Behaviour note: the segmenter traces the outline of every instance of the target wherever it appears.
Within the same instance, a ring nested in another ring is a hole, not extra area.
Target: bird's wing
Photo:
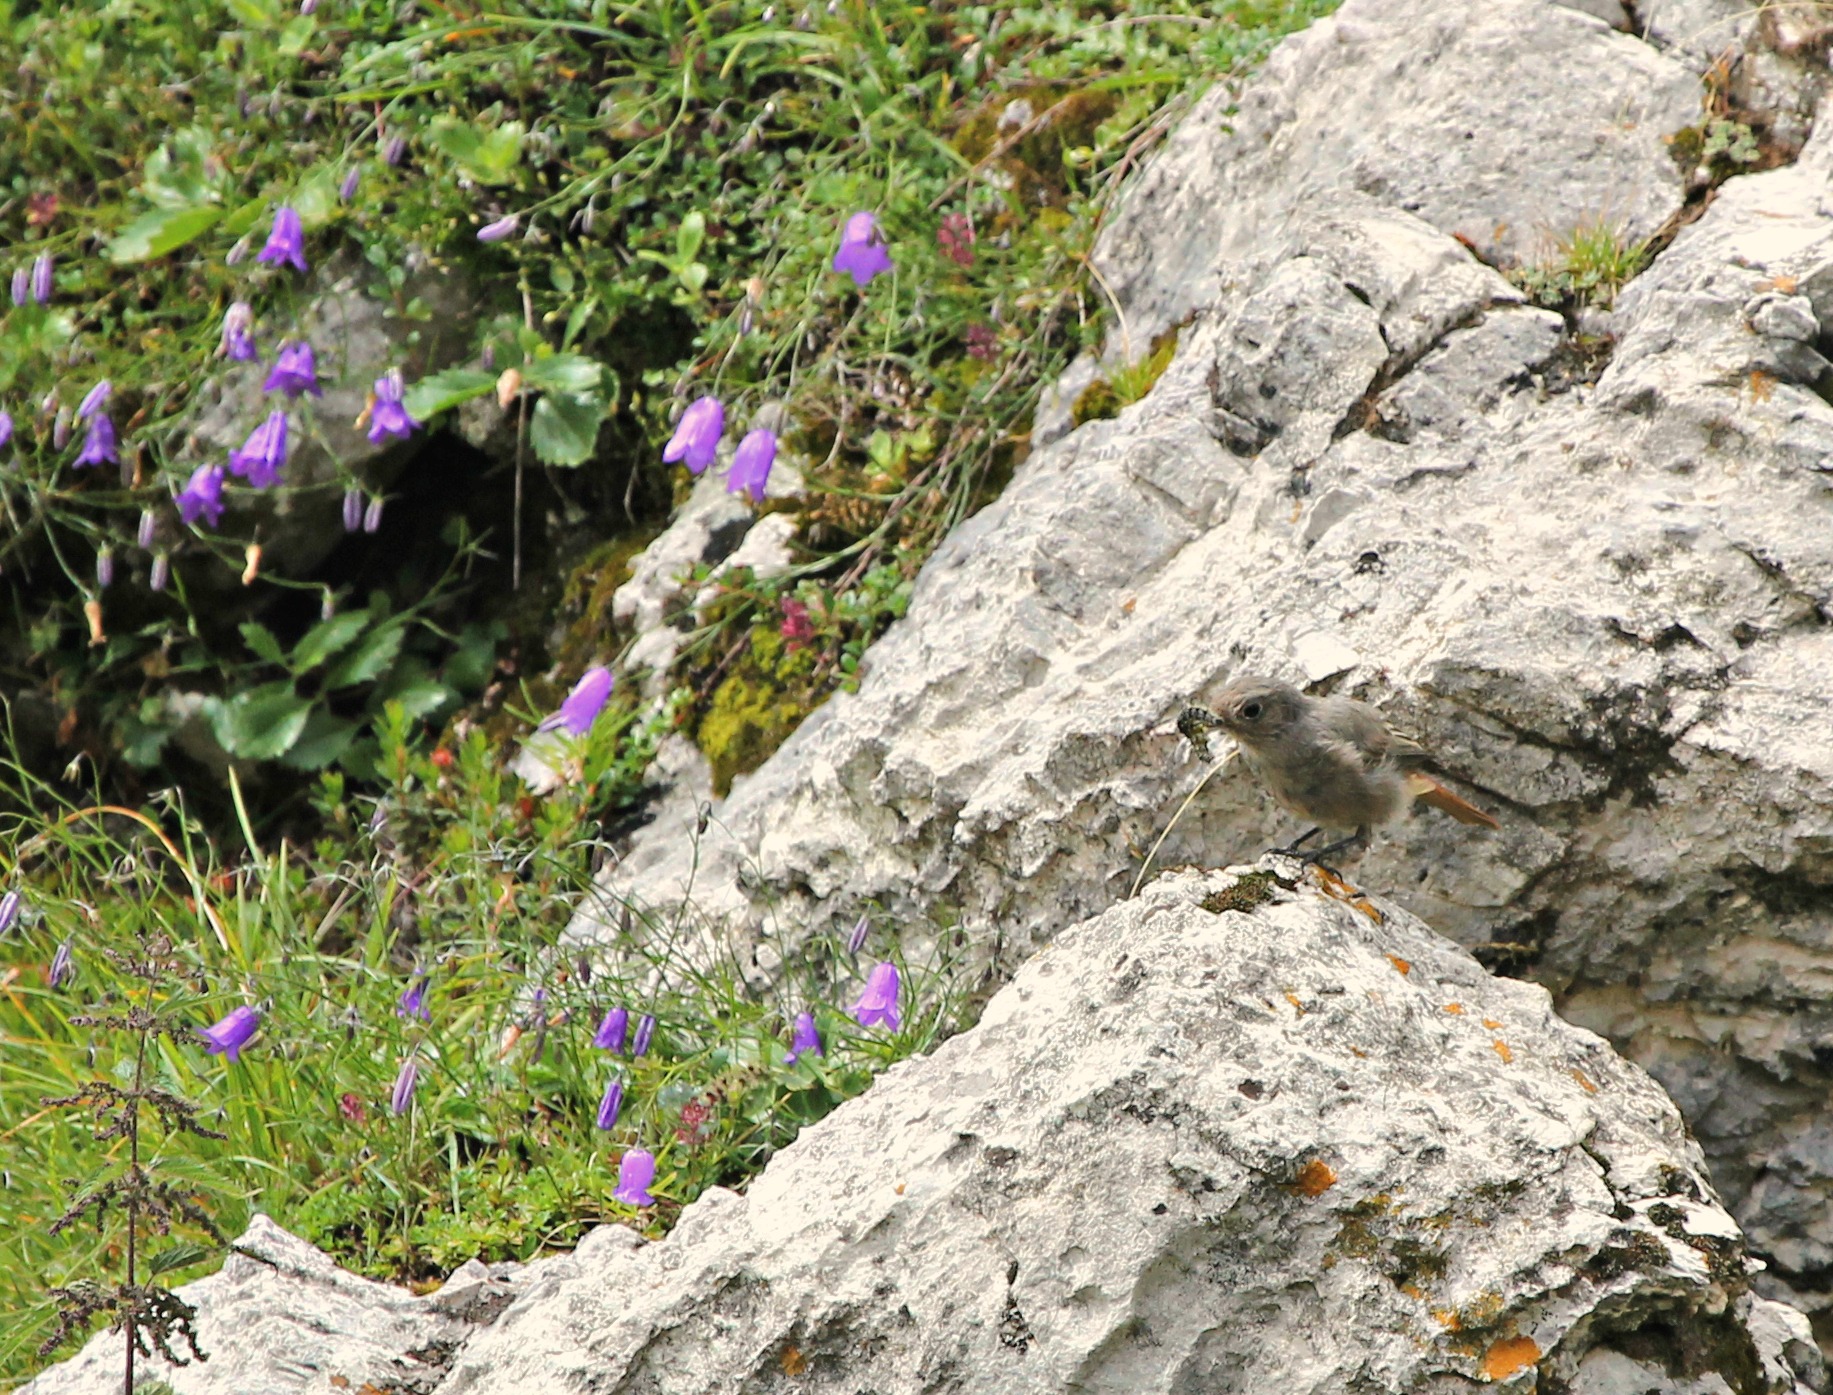
[[[1355,748],[1366,770],[1386,763],[1408,770],[1427,760],[1425,749],[1411,737],[1392,731],[1376,709],[1362,702],[1344,697],[1333,697],[1320,703],[1323,724],[1331,737]]]

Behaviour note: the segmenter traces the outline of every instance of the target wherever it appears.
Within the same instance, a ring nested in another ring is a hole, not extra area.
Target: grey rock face
[[[220,1271],[179,1291],[198,1311],[199,1345],[209,1360],[175,1368],[158,1359],[139,1361],[137,1371],[169,1382],[178,1395],[327,1395],[370,1387],[406,1393],[430,1391],[476,1323],[491,1321],[511,1300],[507,1266],[487,1267],[474,1261],[458,1271],[438,1293],[423,1298],[346,1273],[314,1247],[257,1214]],[[47,1371],[21,1388],[16,1395],[100,1395],[121,1389],[123,1337],[104,1332],[92,1338],[77,1357]]]
[[[384,489],[404,461],[399,441],[372,444],[356,424],[376,379],[392,367],[402,367],[410,380],[451,364],[464,354],[485,302],[479,289],[449,269],[415,277],[403,295],[425,301],[431,309],[427,319],[408,319],[368,292],[369,271],[346,257],[319,266],[303,295],[297,336],[277,320],[256,326],[261,362],[226,365],[197,395],[181,468],[225,460],[273,410],[288,410],[290,451],[283,479],[297,491],[285,495],[231,491],[232,506],[260,511],[263,543],[271,567],[303,571],[317,564],[341,540],[341,490],[331,488],[351,471],[371,489]],[[323,397],[290,402],[282,393],[265,394],[261,388],[282,341],[303,336],[314,346]]]
[[[1356,869],[1441,931],[1527,967],[1575,1020],[1605,1033],[1670,1088],[1697,1132],[1728,1204],[1772,1266],[1766,1291],[1824,1305],[1833,1252],[1833,726],[1826,718],[1833,621],[1833,120],[1792,166],[1730,180],[1602,317],[1615,342],[1581,337],[1521,297],[1452,235],[1504,256],[1605,213],[1642,237],[1680,212],[1685,184],[1661,137],[1700,118],[1697,54],[1674,39],[1659,48],[1553,3],[1353,0],[1278,51],[1229,112],[1225,93],[1204,99],[1131,191],[1101,246],[1102,272],[1119,293],[1135,354],[1157,328],[1184,321],[1174,361],[1146,399],[1034,452],[1000,501],[967,522],[926,567],[907,617],[874,649],[859,693],[835,697],[726,801],[702,843],[673,816],[639,836],[611,889],[655,905],[691,898],[771,964],[874,902],[892,920],[965,934],[994,982],[1069,924],[1111,906],[1201,771],[1171,720],[1238,671],[1260,671],[1355,692],[1414,730],[1505,827],[1483,838],[1427,813],[1396,828]],[[1234,857],[1296,832],[1233,767],[1199,796],[1160,853],[1161,864]],[[583,913],[571,937],[603,936]]]
[[[1804,1392],[1822,1373],[1804,1317],[1746,1292],[1742,1242],[1704,1177],[1702,1157],[1656,1084],[1591,1034],[1560,1021],[1540,987],[1496,978],[1403,912],[1354,909],[1309,887],[1286,891],[1265,873],[1177,875],[1060,936],[993,999],[978,1027],[895,1069],[777,1156],[745,1196],[714,1192],[690,1207],[667,1240],[643,1246],[626,1232],[600,1230],[571,1258],[548,1263],[495,1325],[472,1339],[439,1389],[445,1395],[543,1390],[880,1392],[1425,1392],[1559,1387],[1590,1392]]]

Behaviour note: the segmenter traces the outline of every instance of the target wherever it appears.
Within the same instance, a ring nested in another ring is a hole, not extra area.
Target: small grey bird
[[[1365,841],[1371,827],[1401,816],[1416,799],[1449,814],[1461,823],[1497,828],[1500,823],[1419,769],[1428,755],[1416,741],[1391,731],[1374,707],[1345,697],[1312,698],[1286,683],[1263,677],[1241,677],[1232,682],[1219,697],[1217,712],[1190,706],[1179,716],[1178,729],[1207,760],[1207,730],[1221,729],[1236,739],[1242,760],[1280,805],[1316,825],[1282,851],[1295,853],[1323,828],[1355,830],[1350,836],[1306,856],[1310,860]]]

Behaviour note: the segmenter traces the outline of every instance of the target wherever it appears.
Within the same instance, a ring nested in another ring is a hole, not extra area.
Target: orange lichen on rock
[[[1502,1039],[1496,1039],[1491,1042],[1493,1048],[1505,1064],[1512,1063],[1512,1051]]]
[[[1315,1198],[1333,1186],[1338,1179],[1333,1169],[1319,1159],[1312,1159],[1301,1168],[1294,1183],[1294,1189],[1306,1197]]]
[[[1400,974],[1404,976],[1411,972],[1411,962],[1391,954],[1386,956]]]
[[[1589,1093],[1598,1093],[1600,1087],[1592,1081],[1580,1070],[1574,1068],[1570,1070],[1571,1076]]]
[[[1491,1344],[1481,1363],[1480,1372],[1484,1379],[1492,1381],[1502,1380],[1539,1360],[1542,1353],[1534,1341],[1526,1337],[1502,1338]]]
[[[1453,1015],[1463,1015],[1464,1009],[1461,1003],[1453,1002],[1444,1005],[1443,1010],[1447,1013]]]

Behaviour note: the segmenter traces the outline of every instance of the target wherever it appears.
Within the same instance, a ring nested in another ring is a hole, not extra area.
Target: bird
[[[1214,711],[1196,706],[1185,707],[1177,727],[1203,758],[1208,759],[1207,732],[1217,728],[1236,739],[1242,761],[1280,805],[1316,826],[1276,852],[1300,856],[1309,862],[1367,842],[1371,827],[1399,818],[1416,800],[1446,813],[1463,824],[1499,829],[1497,818],[1468,802],[1420,768],[1430,759],[1419,742],[1391,730],[1377,709],[1344,696],[1310,697],[1291,684],[1263,676],[1236,677],[1220,694]],[[1349,836],[1307,854],[1301,847],[1326,828],[1354,830]]]

